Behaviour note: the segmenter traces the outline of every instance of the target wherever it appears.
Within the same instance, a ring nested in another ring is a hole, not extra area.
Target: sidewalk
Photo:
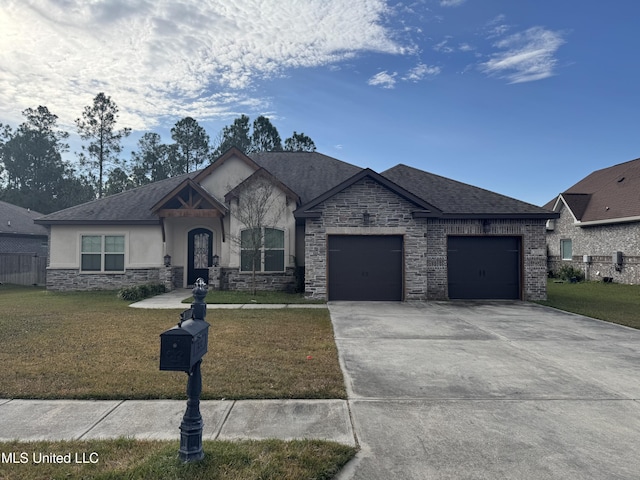
[[[123,400],[103,401],[81,400],[42,400],[0,399],[0,441],[79,440],[126,437],[140,439],[180,439],[179,427],[186,408],[185,400]],[[287,440],[302,438],[328,440],[350,445],[356,444],[347,400],[204,400],[199,404],[204,423],[203,440],[267,439],[272,438]],[[188,309],[190,304],[181,302],[191,296],[191,289],[180,289],[130,304],[132,308],[166,309]],[[306,308],[327,308],[326,304],[208,304],[207,309]]]
[[[180,309],[184,310],[190,308],[190,303],[182,303],[182,301],[192,296],[192,289],[177,289],[170,292],[145,299],[128,306],[134,308],[157,309]],[[327,304],[268,304],[249,303],[245,304],[207,304],[207,309],[268,309],[291,308],[327,308]]]
[[[75,440],[101,439],[125,437],[138,439],[175,440],[180,438],[179,426],[186,409],[186,400],[126,400],[102,401],[80,400],[14,400],[0,399],[0,441]],[[347,400],[207,400],[201,402],[200,408],[204,423],[203,440],[228,440],[277,438],[282,440],[303,439],[317,439],[333,441],[349,445],[356,445]]]

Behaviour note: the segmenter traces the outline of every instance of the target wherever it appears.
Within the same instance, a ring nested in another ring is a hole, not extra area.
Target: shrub
[[[118,293],[118,298],[122,299],[122,300],[135,302],[140,300],[166,292],[165,286],[161,284],[144,284],[120,289]]]
[[[566,281],[575,281],[580,282],[585,279],[585,274],[581,269],[577,268],[570,264],[565,264],[557,271],[557,277]]]

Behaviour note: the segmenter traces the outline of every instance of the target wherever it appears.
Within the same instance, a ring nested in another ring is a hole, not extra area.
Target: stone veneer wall
[[[306,219],[306,232],[305,243],[306,257],[305,294],[309,298],[327,299],[327,236],[331,234],[378,235],[403,235],[405,256],[404,271],[404,300],[443,300],[448,298],[447,261],[447,236],[452,235],[488,235],[521,236],[523,256],[523,300],[546,300],[546,252],[544,220],[487,220],[414,219],[411,213],[416,207],[373,180],[363,179],[342,192],[338,193],[313,210],[321,211],[322,217]],[[365,211],[369,213],[369,222],[365,226],[363,215]]]
[[[296,281],[294,273],[295,268],[287,268],[285,272],[276,272],[270,273],[256,272],[255,284],[257,291],[282,291],[295,292]],[[219,288],[222,290],[235,290],[246,291],[252,289],[252,272],[240,272],[238,268],[220,268]]]
[[[556,272],[566,263],[585,272],[586,280],[600,280],[605,277],[611,277],[615,283],[640,284],[640,222],[635,222],[605,225],[581,227],[575,225],[568,208],[563,207],[560,211],[561,217],[555,221],[554,229],[547,232],[548,262],[548,271]],[[572,260],[561,260],[560,243],[564,239],[572,239]],[[623,255],[623,263],[620,271],[616,270],[612,257],[616,251],[621,251]],[[591,263],[584,263],[583,258],[584,254],[591,256]]]
[[[161,267],[159,270],[159,283],[163,284],[167,292],[171,291],[177,288],[182,288],[183,283],[183,279],[184,267],[178,266],[170,266],[168,267]]]
[[[426,262],[427,240],[424,235],[426,219],[413,219],[411,212],[417,208],[412,204],[371,179],[365,178],[325,201],[314,210],[322,212],[322,218],[306,220],[305,251],[305,295],[310,298],[327,299],[327,235],[334,234],[374,235],[402,235],[404,239],[405,262],[404,267],[405,288],[403,297],[407,300],[425,300],[427,288]],[[366,225],[363,215],[364,211],[370,214]]]
[[[47,289],[54,291],[69,291],[74,290],[78,291],[99,290],[115,290],[126,287],[149,283],[160,283],[159,268],[150,268],[146,269],[129,269],[121,274],[94,274],[80,273],[78,269],[47,269]]]

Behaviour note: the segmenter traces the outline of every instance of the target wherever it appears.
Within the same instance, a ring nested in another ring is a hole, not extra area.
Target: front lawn
[[[0,363],[5,366],[0,374],[0,398],[146,399],[157,398],[185,399],[186,373],[159,371],[159,334],[178,323],[180,310],[150,310],[129,308],[127,302],[117,299],[115,292],[52,293],[40,288],[1,285],[0,290]],[[210,323],[209,348],[202,365],[203,399],[318,398],[347,398],[328,312],[324,309],[289,309],[209,310],[206,319]]]
[[[635,328],[640,329],[640,286],[595,282],[567,283],[559,283],[550,279],[547,285],[548,300],[538,302],[538,303],[571,312]]]
[[[0,443],[0,450],[8,461],[10,452],[15,454],[16,463],[3,462],[1,478],[7,480],[18,480],[54,478],[63,479],[108,479],[153,480],[206,479],[247,480],[251,479],[294,480],[304,479],[315,480],[331,479],[355,454],[355,448],[330,442],[304,440],[287,442],[276,440],[235,442],[203,441],[205,457],[201,462],[184,464],[178,458],[179,442],[141,441],[119,439],[102,441],[46,442],[14,442]],[[70,463],[36,463],[42,455],[63,455],[62,461],[67,462],[64,456],[69,455]]]

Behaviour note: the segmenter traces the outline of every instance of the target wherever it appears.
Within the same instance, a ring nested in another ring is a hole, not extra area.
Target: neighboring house
[[[557,214],[514,199],[402,165],[379,174],[315,152],[274,152],[246,155],[233,147],[204,169],[50,214],[37,221],[51,228],[51,250],[47,284],[50,290],[108,288],[147,282],[162,282],[171,287],[186,287],[202,276],[216,287],[227,289],[247,289],[252,275],[244,243],[250,236],[241,211],[261,184],[274,188],[269,202],[272,215],[264,225],[265,245],[261,252],[257,281],[259,289],[295,289],[297,272],[304,271],[304,290],[308,297],[332,300],[422,300],[456,298],[503,298],[533,300],[546,298],[546,265],[545,222]]]
[[[48,232],[46,227],[34,224],[34,220],[43,214],[0,201],[0,282],[22,284],[39,284],[45,282],[45,272],[48,250]]]
[[[593,172],[548,203],[545,208],[552,209],[560,215],[559,219],[549,221],[547,227],[548,265],[550,271],[557,272],[562,265],[571,265],[584,271],[588,280],[610,279],[616,282],[632,284],[640,283],[640,158]]]

